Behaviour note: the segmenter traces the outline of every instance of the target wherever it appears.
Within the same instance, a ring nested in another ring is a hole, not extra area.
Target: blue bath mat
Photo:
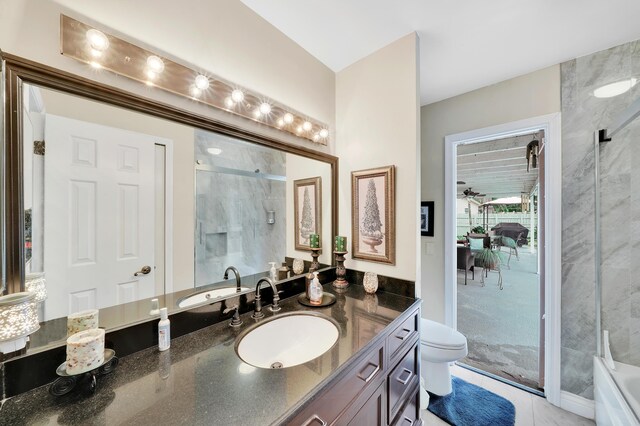
[[[452,377],[452,384],[453,390],[451,394],[444,396],[435,395],[430,393],[430,398],[428,410],[451,425],[458,426],[515,426],[515,407],[510,401],[487,390],[465,381],[457,377]]]

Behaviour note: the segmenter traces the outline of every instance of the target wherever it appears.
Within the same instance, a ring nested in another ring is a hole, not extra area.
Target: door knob
[[[151,271],[151,267],[149,266],[143,266],[140,271],[135,272],[134,275],[134,276],[145,275],[150,273]]]

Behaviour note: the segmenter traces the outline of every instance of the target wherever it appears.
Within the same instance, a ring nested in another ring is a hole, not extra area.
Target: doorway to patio
[[[533,390],[542,391],[544,383],[544,343],[541,339],[541,300],[544,295],[541,289],[540,260],[544,253],[543,235],[539,227],[540,211],[544,211],[544,166],[544,129],[536,129],[527,133],[458,145],[456,151],[456,185],[457,329],[467,337],[469,353],[461,362],[476,369],[513,382]]]
[[[543,387],[545,399],[559,407],[561,403],[560,378],[560,341],[561,319],[560,314],[561,290],[561,188],[559,184],[562,175],[560,113],[553,113],[445,136],[444,142],[445,154],[445,242],[445,324],[458,330],[458,288],[465,285],[457,285],[457,216],[456,205],[458,196],[457,175],[457,151],[460,146],[538,133],[541,138],[538,154],[545,157],[541,163],[543,170],[539,172],[539,184],[536,198],[544,203],[534,201],[538,227],[537,237],[539,290],[541,294],[538,298],[540,309],[537,319],[539,323],[539,386]],[[485,273],[486,286],[475,291],[492,290],[496,298],[504,297],[505,291],[499,290],[496,271]],[[518,321],[508,316],[517,310],[513,306],[509,309],[494,313],[495,321]],[[507,287],[506,277],[503,277],[503,288]],[[494,307],[496,300],[489,300]],[[508,258],[507,250],[503,247],[504,252]],[[481,275],[481,268],[477,271]],[[462,191],[468,188],[463,186]]]

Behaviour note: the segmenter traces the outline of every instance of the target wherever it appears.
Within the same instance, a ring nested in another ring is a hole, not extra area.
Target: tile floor
[[[509,400],[514,404],[516,411],[516,426],[540,426],[555,425],[562,426],[585,425],[596,425],[593,421],[570,413],[552,405],[542,398],[498,381],[463,368],[458,366],[452,366],[452,373],[466,381],[480,386]],[[448,424],[428,411],[423,411],[422,416],[425,426],[435,426],[446,425]]]

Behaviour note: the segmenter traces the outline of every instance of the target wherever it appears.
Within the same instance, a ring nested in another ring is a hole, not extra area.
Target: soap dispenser
[[[277,273],[276,266],[276,262],[269,262],[269,263],[271,266],[269,273],[270,278],[272,281],[276,281],[277,279]]]
[[[319,281],[318,272],[315,271],[313,272],[314,276],[312,281],[311,281],[309,293],[310,297],[310,304],[315,305],[321,305],[323,297],[323,291],[322,286]]]

